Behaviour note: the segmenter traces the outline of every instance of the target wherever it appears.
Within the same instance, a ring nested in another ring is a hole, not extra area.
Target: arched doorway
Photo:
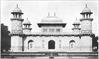
[[[54,40],[50,40],[48,43],[48,49],[55,49],[55,41]]]

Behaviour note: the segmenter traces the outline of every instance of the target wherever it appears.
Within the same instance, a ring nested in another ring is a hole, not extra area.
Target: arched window
[[[29,40],[28,43],[28,49],[32,48],[33,46],[33,40]]]
[[[73,48],[75,44],[75,42],[76,41],[72,40],[68,43],[70,44],[70,48]]]

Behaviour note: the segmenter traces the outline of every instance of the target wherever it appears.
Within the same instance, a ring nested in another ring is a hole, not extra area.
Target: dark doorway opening
[[[50,40],[48,43],[48,49],[55,49],[55,41],[54,40]]]

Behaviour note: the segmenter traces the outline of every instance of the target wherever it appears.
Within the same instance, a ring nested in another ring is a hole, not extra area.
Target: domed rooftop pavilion
[[[46,26],[60,26],[65,27],[66,23],[63,23],[62,19],[59,18],[59,16],[58,18],[54,12],[54,16],[50,16],[48,13],[48,16],[42,19],[40,24],[39,22],[38,25],[39,27]]]

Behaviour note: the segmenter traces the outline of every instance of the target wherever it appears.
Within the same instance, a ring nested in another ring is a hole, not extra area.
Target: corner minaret
[[[80,31],[81,28],[79,28],[80,24],[80,22],[81,21],[77,20],[77,17],[75,21],[73,24],[74,28],[72,28],[72,29],[74,33],[78,33],[79,35]]]
[[[30,27],[31,23],[30,22],[28,19],[28,17],[25,21],[24,19],[23,26],[23,33],[26,34],[30,34],[31,32],[32,27],[31,29]]]
[[[23,23],[22,14],[23,14],[21,10],[18,6],[18,3],[16,7],[11,13],[13,16],[13,18],[11,18],[12,24],[12,28],[11,33],[16,34],[22,34],[22,21]]]
[[[21,10],[18,6],[18,3],[16,7],[11,13],[13,16],[13,18],[11,18],[12,25],[11,23],[12,27],[11,28],[11,34],[10,32],[11,36],[11,51],[16,52],[22,51],[22,36],[23,32],[22,27],[22,23],[24,19],[22,19],[22,14],[23,14]]]
[[[80,14],[84,17],[80,19],[81,23],[81,33],[84,34],[91,34],[92,32],[92,22],[93,18],[90,17],[92,13],[91,10],[87,7],[87,3],[86,5],[82,12]]]

